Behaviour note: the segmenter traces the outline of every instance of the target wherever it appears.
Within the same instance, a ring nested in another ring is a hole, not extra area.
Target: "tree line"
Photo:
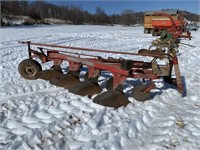
[[[18,16],[28,16],[33,19],[37,21],[41,21],[45,18],[55,18],[64,20],[68,23],[75,24],[92,24],[105,25],[120,24],[129,26],[135,24],[143,24],[144,12],[136,12],[132,10],[125,10],[118,14],[107,15],[104,10],[100,7],[96,7],[96,13],[92,14],[85,10],[81,8],[81,6],[70,5],[65,2],[66,1],[61,1],[56,5],[48,3],[44,1],[33,1],[33,2],[18,0],[14,0],[16,1],[1,1],[1,14],[5,16],[11,15]],[[199,15],[191,15],[191,13],[183,13],[189,20],[194,21],[198,21],[199,17]],[[192,18],[193,20],[190,19]]]
[[[3,15],[30,16],[32,19],[37,20],[41,20],[45,18],[55,18],[64,20],[73,24],[99,24],[103,25],[112,24],[121,24],[128,25],[135,24],[135,23],[142,24],[143,22],[143,18],[142,20],[144,14],[142,12],[138,13],[131,10],[126,10],[121,13],[122,14],[117,14],[107,15],[104,10],[100,7],[96,7],[96,13],[92,14],[85,10],[80,7],[82,6],[69,5],[65,2],[60,2],[56,5],[51,4],[44,1],[37,1],[31,2],[25,1],[21,1],[17,0],[19,1],[1,1],[1,12]]]

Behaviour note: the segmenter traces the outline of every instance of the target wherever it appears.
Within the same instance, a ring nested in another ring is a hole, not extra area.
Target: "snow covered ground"
[[[30,40],[34,42],[47,43],[102,49],[132,52],[137,52],[138,49],[147,48],[155,37],[143,34],[143,27],[128,27],[114,26],[110,27],[102,26],[76,26],[65,25],[61,26],[41,26],[0,28],[0,128],[0,149],[5,150],[26,150],[33,149],[84,150],[200,150],[200,65],[199,61],[200,57],[200,31],[192,32],[193,37],[191,41],[183,39],[182,42],[196,46],[195,48],[181,45],[179,49],[179,64],[181,73],[185,82],[187,96],[182,97],[173,86],[164,83],[162,79],[155,82],[157,87],[152,95],[152,99],[143,103],[135,100],[131,97],[128,97],[131,102],[127,107],[123,107],[116,109],[108,108],[92,103],[92,99],[88,98],[87,96],[83,97],[70,93],[65,89],[56,87],[45,81],[39,79],[34,81],[25,80],[18,74],[17,67],[20,62],[28,57],[26,45],[18,44],[18,41],[26,40]],[[134,84],[130,84],[135,82],[129,79],[125,90],[129,93]],[[53,64],[47,63],[42,67],[47,68]],[[109,55],[103,53],[102,57],[108,57]],[[115,55],[114,57],[127,57]]]

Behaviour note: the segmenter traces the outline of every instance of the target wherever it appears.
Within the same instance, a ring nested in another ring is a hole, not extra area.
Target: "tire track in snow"
[[[61,118],[62,119],[57,120],[53,123],[51,124],[55,124],[53,126],[42,129],[42,132],[36,134],[27,140],[27,142],[26,142],[18,148],[17,148],[18,150],[29,149],[49,149],[50,147],[51,146],[56,144],[63,140],[65,138],[70,137],[75,127],[76,126],[81,123],[81,121],[78,117],[73,115],[69,115],[69,116]]]
[[[74,111],[68,111],[71,113],[66,113],[62,112],[63,115],[62,116],[55,119],[51,118],[53,117],[57,114],[58,116],[58,112],[61,112],[57,110],[57,112],[51,110],[47,110],[50,112],[43,113],[37,110],[36,115],[31,117],[31,116],[22,117],[22,121],[21,123],[15,122],[13,124],[18,124],[17,126],[9,125],[10,128],[6,127],[14,134],[21,135],[19,134],[25,135],[23,134],[33,133],[31,137],[26,137],[29,139],[23,139],[24,144],[19,147],[14,147],[14,149],[20,149],[18,150],[29,149],[35,149],[39,148],[44,149],[49,149],[50,146],[55,146],[58,142],[64,138],[65,140],[63,141],[68,141],[74,134],[78,134],[82,129],[81,124],[84,124],[91,127],[96,126],[101,119],[101,118],[104,113],[100,113],[100,117],[98,112],[93,112],[92,108],[89,108],[92,110],[88,112],[87,108],[78,112],[77,111],[76,106],[75,107],[69,103],[68,102],[68,106],[59,107],[66,112],[69,107],[73,107]],[[37,123],[39,119],[40,120],[42,120],[38,122],[43,122],[44,120],[44,124],[41,127],[37,129],[37,132],[34,131],[34,127],[31,132],[30,125],[31,126],[33,126],[33,122]],[[77,141],[75,145],[72,143],[68,143],[70,148],[71,147],[77,147],[77,144],[79,144],[78,147],[84,146],[87,142],[85,141]],[[74,106],[75,105],[79,105],[80,102],[76,104],[75,103],[77,102],[74,102]],[[48,123],[48,120],[52,121]],[[90,123],[85,123],[88,122],[88,119]],[[48,125],[44,125],[47,123],[49,124]],[[92,115],[90,114],[92,111]],[[95,106],[93,109],[96,108]],[[44,128],[42,127],[47,126]],[[18,107],[17,105],[16,108]],[[22,131],[23,128],[23,133]]]
[[[143,143],[149,143],[146,145],[144,144],[143,147],[144,150],[148,148],[149,149],[157,149],[155,148],[162,149],[180,149],[184,148],[183,143],[187,148],[188,146],[186,145],[190,145],[189,148],[194,147],[191,149],[196,149],[197,147],[193,145],[191,145],[184,139],[184,135],[183,138],[181,135],[184,130],[185,132],[185,129],[180,128],[176,123],[178,119],[182,118],[183,117],[184,118],[186,116],[181,116],[177,115],[177,111],[181,111],[178,105],[179,105],[180,101],[175,101],[178,99],[179,95],[173,90],[168,90],[167,93],[168,97],[164,96],[166,97],[161,96],[161,101],[157,104],[154,106],[160,109],[154,116],[150,118],[148,116],[147,118],[143,120],[146,125],[146,130],[141,130],[140,133],[140,138]],[[152,103],[151,106],[153,106]]]
[[[40,42],[38,43],[44,43],[48,42],[50,44],[61,44],[67,42],[75,41],[78,40],[82,40],[86,38],[74,38],[62,39],[58,38],[60,39],[52,40],[41,40],[43,41],[39,40]],[[19,44],[21,43],[15,42],[17,43],[12,43],[16,45],[6,46],[1,47],[3,48],[0,47],[0,50],[3,49],[15,48],[22,47],[27,47],[27,45]],[[38,40],[37,38],[36,40]]]
[[[5,100],[16,99],[21,99],[27,97],[31,97],[35,94],[47,94],[48,93],[61,91],[62,89],[55,87],[57,88],[47,89],[49,90],[45,89],[39,90],[38,91],[34,91],[26,93],[20,94],[16,94],[16,93],[10,96],[4,97],[5,98],[0,98],[0,104],[4,103],[5,102],[7,101]]]
[[[61,103],[60,101],[57,112],[62,112],[62,114],[56,114],[55,111],[48,111],[52,109],[40,109],[36,111],[39,113],[34,114],[30,114],[27,116],[22,116],[22,120],[18,120],[20,116],[15,119],[9,124],[3,123],[2,129],[4,128],[15,136],[20,136],[31,132],[33,131],[35,126],[35,128],[40,129],[47,125],[44,124],[57,124],[60,122],[64,121],[64,119],[58,119],[62,116],[71,113],[77,114],[77,110],[85,113],[81,114],[81,118],[86,121],[92,117],[90,116],[96,114],[96,110],[99,106],[98,107],[94,105],[89,103],[89,99],[87,100],[83,100],[86,102],[82,102],[78,100],[69,101],[68,103]],[[60,87],[55,89],[45,90],[43,90],[35,91],[18,95],[19,96],[16,96],[16,92],[13,96],[1,98],[0,101],[2,102],[8,100],[12,103],[7,103],[2,105],[2,109],[1,113],[6,114],[11,110],[15,111],[16,110],[20,111],[25,112],[30,108],[27,107],[33,107],[26,104],[26,99],[31,99],[32,103],[38,103],[38,105],[42,105],[36,100],[33,100],[34,95],[44,95],[47,93],[57,93],[57,91],[61,91]],[[26,143],[26,142],[18,149],[27,149],[28,147],[35,148],[44,147],[44,149],[48,147],[53,144],[55,139],[54,138],[58,139],[64,136],[67,136],[64,134],[68,134],[68,130],[67,126],[62,128],[63,132],[60,132],[60,130],[59,126],[63,126],[61,124],[54,128],[58,128],[59,129],[55,133],[51,135],[51,130],[48,138],[44,136],[45,138],[38,146],[38,143],[33,145],[34,142],[38,140],[37,135],[35,135],[33,139],[27,141],[31,141],[30,143]],[[52,128],[48,127],[44,133],[49,132],[47,131]],[[81,106],[82,106],[81,109],[77,107]],[[9,118],[15,114],[10,114],[11,115]],[[4,135],[9,137],[9,134]],[[53,94],[47,94],[50,96]],[[71,146],[73,147],[73,145],[71,142]],[[36,110],[31,110],[32,112]],[[94,121],[92,125],[93,127],[94,123]],[[44,130],[41,131],[41,135],[43,131]]]
[[[4,133],[4,136],[8,136],[11,132],[14,136],[15,134],[15,138],[19,137],[22,135],[28,134],[32,134],[31,136],[24,139],[20,139],[20,137],[18,142],[23,142],[23,144],[21,145],[17,145],[12,143],[12,145],[8,143],[12,142],[10,141],[5,142],[6,145],[9,144],[9,148],[8,146],[7,149],[16,149],[20,150],[35,149],[49,149],[50,145],[58,143],[63,137],[70,137],[71,134],[73,134],[73,131],[76,126],[81,123],[81,121],[78,116],[66,114],[65,116],[58,119],[55,119],[57,120],[47,125],[43,124],[44,129],[41,126],[40,131],[37,129],[32,129],[32,130],[26,126],[24,126],[24,123],[16,122],[12,122],[12,125],[9,125],[11,129],[7,128],[7,130],[4,126],[5,135]],[[0,127],[1,133],[3,128],[1,128]],[[29,120],[29,122],[32,121],[34,120]],[[7,132],[9,131],[10,133]]]

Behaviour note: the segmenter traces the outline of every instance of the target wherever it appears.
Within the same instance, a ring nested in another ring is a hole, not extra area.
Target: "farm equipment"
[[[137,53],[123,52],[104,50],[99,50],[87,48],[83,48],[66,46],[61,46],[50,44],[33,43],[29,41],[27,42],[19,42],[28,45],[28,52],[29,58],[24,60],[19,64],[18,69],[21,76],[26,79],[32,80],[40,78],[41,79],[48,80],[51,84],[69,89],[69,92],[80,95],[85,96],[94,97],[93,102],[106,106],[111,107],[117,108],[121,106],[126,106],[129,102],[127,98],[124,94],[123,85],[127,78],[143,79],[144,84],[137,85],[133,87],[132,94],[133,98],[139,101],[144,101],[150,99],[150,91],[155,88],[155,84],[152,80],[162,78],[169,83],[175,83],[179,93],[183,94],[183,86],[180,73],[177,56],[170,53],[170,50],[166,53],[159,49],[151,50],[141,50]],[[148,62],[131,60],[128,59],[104,58],[91,54],[92,52],[99,53],[121,54],[125,55],[152,58],[152,60]],[[98,79],[105,71],[112,73],[112,76],[108,79],[106,83],[106,87],[107,91],[102,92],[102,90],[98,83]],[[48,70],[43,70],[40,64],[36,59],[40,59],[42,63],[46,63],[52,60],[53,66]],[[81,70],[86,66],[89,71],[83,76],[84,80],[82,83],[79,79]],[[64,61],[68,62],[68,73],[64,74],[60,65]],[[159,64],[159,60],[163,60],[163,59],[167,60],[166,64]],[[173,80],[172,75],[173,68],[175,73],[176,78]],[[92,95],[99,94],[95,97]]]
[[[184,19],[183,17],[178,14],[178,11],[172,12],[173,11],[169,12],[153,12],[151,13],[147,12],[145,16],[144,23],[144,33],[152,33],[153,36],[159,36],[161,32],[161,31],[165,30],[169,33],[173,35],[171,36],[175,39],[182,38],[187,38],[191,39],[192,38],[191,33],[187,30],[186,29],[187,23]]]

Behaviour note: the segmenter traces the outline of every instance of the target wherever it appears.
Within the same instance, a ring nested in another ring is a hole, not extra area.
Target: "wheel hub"
[[[36,74],[36,70],[32,67],[31,66],[27,66],[25,69],[26,73],[30,76],[34,76]]]

